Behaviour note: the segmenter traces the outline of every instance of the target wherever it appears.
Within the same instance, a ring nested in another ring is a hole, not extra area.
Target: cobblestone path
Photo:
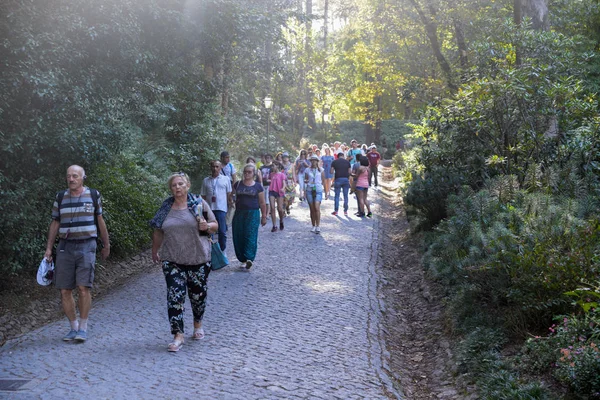
[[[84,344],[66,343],[60,340],[69,328],[66,320],[50,324],[8,343],[0,349],[0,379],[31,379],[16,392],[0,391],[0,398],[19,399],[39,398],[46,399],[194,398],[213,399],[383,399],[400,397],[387,378],[385,348],[381,340],[380,309],[384,307],[377,298],[377,205],[373,207],[375,219],[361,219],[352,215],[356,210],[356,201],[351,197],[350,217],[332,216],[333,200],[323,200],[322,235],[311,234],[307,204],[295,205],[290,218],[285,218],[285,231],[270,233],[270,219],[260,231],[258,256],[250,272],[239,267],[230,241],[227,252],[233,265],[210,274],[207,308],[204,321],[206,339],[199,341],[191,341],[191,309],[186,307],[186,341],[179,353],[167,353],[166,347],[171,338],[166,313],[166,293],[164,279],[158,266],[148,261],[148,273],[94,304],[90,317],[88,341]],[[378,196],[375,192],[369,196],[376,201]]]

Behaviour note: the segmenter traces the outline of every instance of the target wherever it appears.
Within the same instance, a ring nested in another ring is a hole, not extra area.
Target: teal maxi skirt
[[[239,262],[254,261],[257,249],[258,231],[260,224],[260,210],[256,209],[252,210],[244,210],[236,209],[232,223],[233,242],[236,256]]]

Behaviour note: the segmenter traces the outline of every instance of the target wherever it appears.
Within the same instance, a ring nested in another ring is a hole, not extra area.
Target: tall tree
[[[306,113],[308,129],[312,133],[317,132],[317,125],[314,106],[314,93],[309,76],[311,75],[307,68],[312,64],[313,54],[313,34],[312,30],[313,8],[312,0],[306,0],[305,21],[306,30],[305,33],[305,55],[307,62],[305,65],[305,76],[307,76],[306,84],[304,89],[306,96]]]
[[[424,0],[426,4],[422,5],[416,0],[409,0],[414,7],[420,18],[430,43],[432,51],[446,79],[446,83],[451,90],[455,91],[457,87],[455,83],[452,68],[442,52],[440,43],[438,37],[438,25],[437,18],[438,10],[432,2],[431,0]]]

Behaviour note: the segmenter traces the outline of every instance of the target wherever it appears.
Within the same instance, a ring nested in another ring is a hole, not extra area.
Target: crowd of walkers
[[[150,224],[153,229],[152,242],[152,261],[161,264],[167,287],[167,311],[173,339],[167,347],[170,352],[178,352],[184,342],[184,308],[186,293],[190,300],[193,317],[192,339],[197,340],[204,338],[202,323],[206,302],[208,276],[211,270],[211,255],[213,239],[224,252],[227,245],[228,225],[232,230],[232,241],[236,257],[247,270],[253,266],[257,251],[259,228],[271,220],[271,232],[284,231],[285,223],[296,200],[307,203],[310,213],[311,233],[321,234],[321,202],[330,199],[333,188],[334,210],[332,214],[338,216],[340,198],[343,197],[343,213],[348,216],[349,195],[355,192],[357,203],[357,217],[372,217],[368,194],[369,187],[378,187],[377,170],[381,159],[375,144],[359,146],[353,139],[350,146],[337,142],[320,146],[313,145],[301,150],[293,160],[287,151],[276,155],[264,154],[258,163],[253,156],[248,156],[239,176],[228,152],[222,152],[220,159],[209,162],[211,174],[203,180],[199,196],[192,195],[190,177],[184,172],[173,173],[166,181],[171,194],[160,206]],[[60,290],[63,309],[70,322],[70,331],[63,337],[64,341],[86,342],[87,338],[87,319],[91,305],[91,290],[94,276],[96,243],[99,236],[103,242],[102,257],[107,258],[110,252],[109,235],[102,217],[102,198],[99,192],[84,186],[85,173],[82,167],[73,164],[67,171],[67,189],[57,193],[52,211],[52,218],[44,258],[49,261],[56,257],[54,284]],[[79,322],[72,292],[76,287],[79,292]],[[57,235],[59,239],[56,256],[53,251]]]

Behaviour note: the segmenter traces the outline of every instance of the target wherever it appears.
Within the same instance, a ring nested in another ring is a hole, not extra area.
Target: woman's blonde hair
[[[256,175],[257,167],[256,169],[256,164],[252,163],[247,163],[243,168],[242,172],[247,168],[252,168],[254,172],[253,171],[253,175]]]
[[[169,189],[171,189],[171,185],[173,180],[178,177],[182,178],[189,188],[190,184],[190,179],[188,175],[186,173],[182,172],[178,172],[170,175],[167,181],[167,185]]]

